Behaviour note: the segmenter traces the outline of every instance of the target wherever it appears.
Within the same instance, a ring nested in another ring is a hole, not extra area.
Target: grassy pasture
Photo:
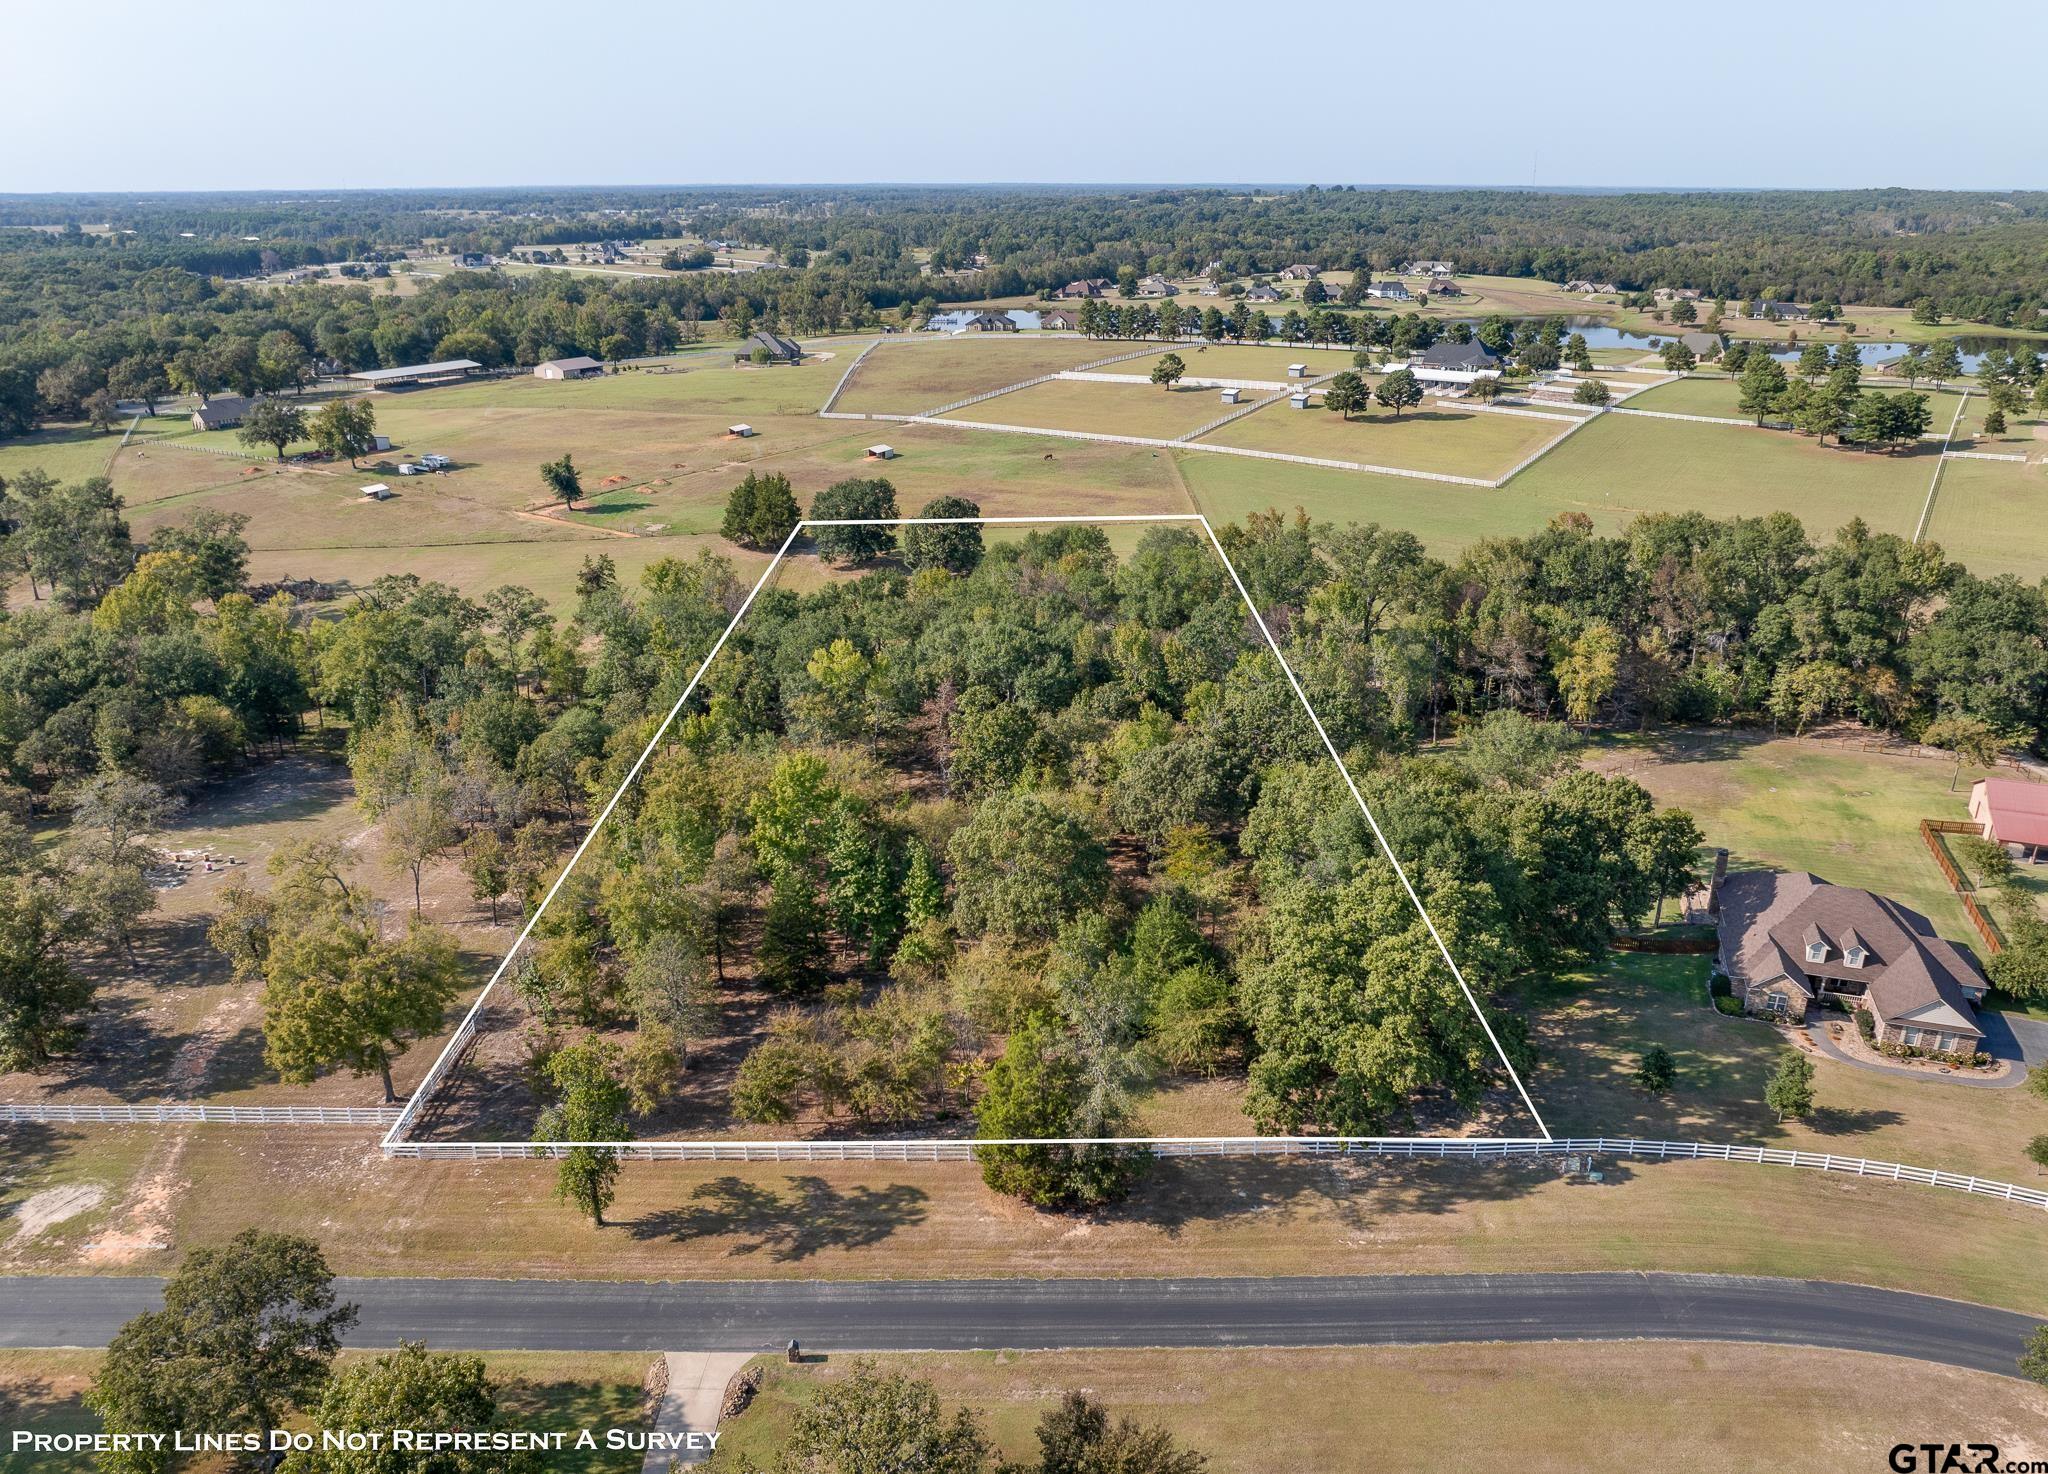
[[[1925,536],[1942,547],[1947,556],[1982,576],[2011,574],[2031,584],[2048,572],[2048,471],[2038,462],[2025,465],[1950,459],[1944,466]]]
[[[1383,407],[1347,420],[1321,407],[1319,399],[1307,410],[1297,410],[1284,400],[1228,424],[1204,438],[1202,443],[1276,451],[1489,479],[1505,474],[1514,464],[1570,427],[1557,420],[1459,410],[1446,403],[1429,401],[1397,418]]]
[[[1964,818],[1968,784],[1984,774],[1966,765],[1951,792],[1952,761],[1916,755],[1874,734],[1798,738],[1745,731],[1710,729],[1696,732],[1677,730],[1603,740],[1595,764],[1641,783],[1660,803],[1692,811],[1709,844],[1729,848],[1733,864],[1811,871],[1832,882],[1879,891],[1927,915],[1943,935],[1974,946],[1977,938],[1916,832],[1921,818]]]
[[[1627,401],[1629,408],[1715,416],[1753,421],[1753,417],[1739,407],[1740,390],[1736,380],[1722,376],[1690,376],[1642,391]],[[1964,396],[1959,391],[1922,386],[1913,391],[1927,395],[1930,431],[1945,434]]]
[[[912,337],[900,342],[884,341],[867,355],[835,408],[860,413],[919,413],[951,401],[1099,359],[1116,352],[1116,345],[1063,334],[1043,337],[964,335],[956,337]],[[844,350],[849,357],[859,349],[851,345]],[[837,361],[841,373],[848,358]]]
[[[2008,1458],[2048,1448],[2036,1430],[2048,1415],[2048,1395],[2015,1380],[1892,1358],[1816,1349],[1673,1342],[1360,1348],[933,1353],[879,1357],[880,1366],[933,1380],[945,1405],[974,1407],[1001,1455],[1018,1461],[1037,1457],[1036,1423],[1067,1388],[1084,1388],[1114,1416],[1169,1427],[1183,1444],[1207,1455],[1212,1474],[1293,1469],[1513,1469],[1561,1473],[1638,1470],[1646,1448],[1671,1474],[1705,1474],[1823,1467],[1878,1468],[1908,1427],[1933,1440],[1996,1440]],[[764,1388],[748,1411],[725,1426],[713,1470],[744,1455],[770,1468],[797,1411],[847,1372],[852,1359],[836,1356],[795,1366],[763,1358]],[[1882,1399],[1843,1397],[1844,1387],[1883,1385]]]
[[[131,1273],[162,1273],[190,1246],[222,1242],[249,1225],[316,1236],[339,1273],[711,1279],[1155,1275],[1197,1266],[1212,1274],[1419,1273],[1662,1269],[1851,1279],[2048,1313],[2039,1223],[2026,1211],[1930,1189],[1742,1164],[1617,1162],[1599,1189],[1564,1184],[1551,1166],[1212,1159],[1158,1165],[1128,1203],[1085,1220],[1039,1213],[987,1190],[972,1164],[627,1164],[604,1231],[550,1199],[550,1164],[385,1161],[374,1149],[374,1131],[255,1137],[236,1127],[195,1127],[183,1136],[162,1234],[132,1261]],[[31,1152],[7,1192],[32,1193],[69,1171],[69,1158],[134,1130],[62,1128]],[[76,1245],[114,1215],[113,1205],[5,1252],[14,1273],[77,1267]],[[109,1162],[104,1176],[122,1202],[135,1184]]]
[[[1215,390],[1198,388],[1164,389],[1155,386],[1056,380],[967,406],[950,417],[985,422],[1167,439],[1191,432],[1227,411]]]
[[[1616,530],[1641,512],[1705,510],[1716,516],[1756,516],[1785,509],[1800,517],[1810,535],[1823,538],[1858,515],[1877,530],[1911,537],[1939,450],[1930,442],[1896,456],[1844,450],[1786,432],[1609,414],[1568,439],[1500,490],[1501,497],[1526,504],[1508,525],[1522,529],[1539,526],[1558,510],[1584,510],[1606,530]],[[2048,539],[2043,539],[2043,561],[2048,561]]]
[[[83,424],[51,425],[23,437],[0,442],[0,478],[12,479],[27,471],[39,468],[60,482],[73,482],[105,474],[121,435],[121,428],[102,435]]]
[[[1287,512],[1299,506],[1314,519],[1338,524],[1375,522],[1412,531],[1439,557],[1451,557],[1482,538],[1539,531],[1551,512],[1516,494],[1522,478],[1505,489],[1489,489],[1239,457],[1179,451],[1180,470],[1196,506],[1218,525],[1273,507]],[[1595,518],[1612,531],[1621,518]],[[1281,405],[1281,412],[1329,416],[1325,411],[1294,412]]]
[[[1779,1124],[1764,1102],[1765,1083],[1793,1035],[1772,1023],[1720,1014],[1707,1003],[1708,958],[1617,953],[1595,967],[1533,984],[1523,991],[1542,1059],[1528,1086],[1552,1131],[1570,1135],[1634,1136],[1649,1139],[1764,1142],[1773,1146],[1938,1167],[2004,1181],[2032,1182],[2036,1177],[2023,1151],[2028,1140],[2048,1129],[2048,1107],[2025,1089],[1983,1089],[1882,1075],[1814,1053],[1816,1109],[1807,1119]],[[1637,1062],[1651,1045],[1666,1047],[1676,1063],[1677,1081],[1669,1092],[1653,1095],[1632,1082]],[[1846,1030],[1855,1027],[1845,1014],[1823,1016]]]

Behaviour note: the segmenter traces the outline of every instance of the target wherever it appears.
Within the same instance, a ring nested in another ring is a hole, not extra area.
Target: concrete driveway
[[[1974,1089],[2010,1089],[2025,1085],[2028,1069],[2048,1061],[2048,1021],[1986,1009],[1976,1015],[1985,1032],[1984,1049],[1996,1059],[2018,1061],[2021,1066],[1996,1079],[1977,1078],[1961,1072],[1947,1075],[1899,1065],[1877,1063],[1852,1056],[1829,1036],[1829,1022],[1841,1023],[1846,1015],[1820,1012],[1807,1020],[1806,1032],[1819,1051],[1832,1060],[1866,1072],[1889,1074],[1925,1083],[1936,1083]]]

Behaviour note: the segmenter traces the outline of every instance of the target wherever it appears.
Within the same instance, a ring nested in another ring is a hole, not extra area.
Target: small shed
[[[1242,391],[1233,387],[1226,387],[1221,390],[1220,399],[1223,404],[1232,405],[1239,403]]]
[[[380,434],[372,434],[370,448],[372,452],[389,452],[392,448],[392,443],[388,436]]]
[[[1289,403],[1293,409],[1302,410],[1309,408],[1310,397],[1309,393],[1305,388],[1294,392],[1290,397]]]
[[[367,500],[380,501],[390,498],[393,494],[388,484],[379,482],[366,485],[361,488],[362,496]]]
[[[877,444],[866,448],[866,458],[885,460],[896,458],[897,453],[893,447],[887,444]]]
[[[1297,379],[1306,378],[1308,371],[1307,365],[1302,363],[1294,363],[1287,366],[1287,377]]]
[[[751,424],[742,422],[728,426],[727,435],[738,438],[752,438],[756,433]]]

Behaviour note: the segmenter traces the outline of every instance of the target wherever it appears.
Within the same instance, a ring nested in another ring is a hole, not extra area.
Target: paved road
[[[752,1350],[778,1348],[790,1337],[821,1351],[1353,1345],[1491,1341],[1681,1339],[1796,1344],[1887,1353],[2008,1375],[2035,1320],[2017,1313],[1901,1292],[1822,1282],[1660,1274],[1518,1274],[1485,1276],[840,1282],[641,1283],[422,1279],[344,1279],[340,1291],[363,1311],[354,1344],[387,1347],[405,1336],[438,1348],[562,1350]],[[0,1278],[0,1347],[102,1346],[126,1318],[159,1302],[161,1281],[111,1277]]]

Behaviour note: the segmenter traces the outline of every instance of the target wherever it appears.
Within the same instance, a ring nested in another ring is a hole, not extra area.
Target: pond
[[[1666,333],[1648,333],[1619,329],[1602,322],[1570,323],[1571,330],[1583,334],[1590,349],[1636,348],[1651,353],[1682,331],[1694,331],[1698,328],[1675,329]],[[1986,350],[1997,346],[2021,347],[2027,345],[2027,340],[1979,336],[1957,337],[1965,374],[1974,374]],[[1901,356],[1908,345],[1902,342],[1860,341],[1856,344],[1859,362],[1867,366],[1888,362]],[[1830,336],[1824,328],[1815,328],[1800,345],[1774,350],[1772,356],[1786,362],[1794,362],[1807,342],[1820,341],[1833,348],[1841,339]]]

